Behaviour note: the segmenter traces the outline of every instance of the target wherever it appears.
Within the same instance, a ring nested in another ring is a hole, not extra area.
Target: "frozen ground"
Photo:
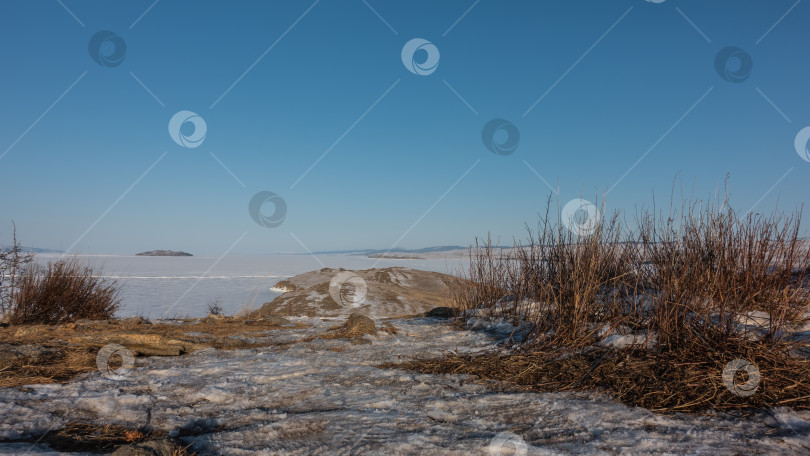
[[[115,381],[94,373],[67,385],[38,385],[26,390],[0,389],[0,440],[18,439],[59,428],[68,420],[124,424],[131,427],[150,426],[175,433],[202,454],[324,455],[328,454],[393,455],[511,455],[515,441],[520,455],[591,454],[808,454],[810,450],[810,414],[781,409],[766,411],[759,420],[744,420],[726,416],[659,416],[643,409],[626,407],[600,395],[557,393],[505,393],[492,391],[464,376],[415,375],[405,371],[376,369],[374,365],[455,350],[462,352],[481,350],[494,342],[485,332],[455,331],[434,319],[393,320],[400,333],[369,338],[370,344],[353,344],[343,339],[295,342],[335,323],[304,318],[311,328],[268,332],[268,337],[279,344],[259,349],[232,351],[205,350],[185,357],[137,359],[136,367],[123,380]],[[57,454],[38,445],[0,443],[1,454]],[[497,446],[510,438],[513,443]]]

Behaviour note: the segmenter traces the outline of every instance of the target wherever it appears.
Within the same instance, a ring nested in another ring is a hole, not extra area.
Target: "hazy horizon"
[[[639,0],[560,2],[453,0],[442,2],[323,1],[247,2],[228,7],[210,1],[15,1],[0,5],[0,56],[6,64],[0,91],[0,244],[10,244],[13,218],[22,245],[80,253],[131,254],[160,248],[206,255],[300,253],[337,250],[406,248],[469,244],[489,234],[503,245],[524,237],[524,223],[534,224],[549,195],[563,207],[579,198],[630,214],[639,208],[668,206],[673,186],[703,200],[721,194],[729,174],[731,206],[740,213],[796,210],[804,203],[810,166],[810,114],[805,79],[810,63],[804,56],[810,5],[796,0],[757,1]]]

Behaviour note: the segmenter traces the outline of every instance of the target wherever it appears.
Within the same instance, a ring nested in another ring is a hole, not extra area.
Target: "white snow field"
[[[758,419],[742,419],[727,415],[657,415],[644,409],[628,407],[599,394],[543,393],[502,393],[473,382],[472,377],[457,375],[420,375],[398,370],[380,370],[374,365],[421,356],[439,356],[443,351],[471,352],[484,349],[496,342],[486,331],[457,331],[437,319],[423,318],[391,321],[400,333],[366,338],[368,345],[338,339],[297,342],[306,336],[321,333],[336,321],[300,318],[309,328],[268,332],[266,337],[279,344],[259,349],[224,351],[212,349],[177,358],[140,358],[124,379],[116,381],[94,372],[66,385],[35,385],[25,389],[0,389],[0,440],[20,439],[60,427],[68,421],[123,424],[132,427],[147,426],[171,432],[201,454],[255,455],[465,455],[680,454],[744,455],[763,454],[810,454],[810,413],[779,409],[764,411]],[[26,443],[0,443],[1,454],[59,454],[44,446]]]

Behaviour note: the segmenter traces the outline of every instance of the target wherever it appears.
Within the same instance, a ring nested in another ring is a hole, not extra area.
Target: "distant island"
[[[382,253],[377,253],[369,254],[368,258],[400,259],[426,259],[426,257],[415,253],[408,253],[390,252],[386,253],[384,252]]]
[[[169,250],[153,250],[151,251],[137,253],[136,256],[177,256],[190,257],[194,255],[186,252]]]

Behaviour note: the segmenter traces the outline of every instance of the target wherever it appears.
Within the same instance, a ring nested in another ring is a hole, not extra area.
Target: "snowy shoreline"
[[[4,410],[0,423],[0,440],[32,439],[49,429],[57,429],[69,421],[147,427],[168,432],[201,454],[362,454],[497,454],[490,451],[510,437],[526,444],[527,455],[570,454],[680,454],[684,453],[745,454],[804,454],[810,447],[810,412],[798,412],[783,408],[763,412],[760,419],[742,419],[729,416],[657,415],[645,409],[626,406],[598,393],[539,393],[494,391],[469,376],[415,374],[401,370],[376,368],[381,363],[403,361],[419,356],[440,356],[444,352],[473,353],[490,348],[499,341],[486,331],[456,330],[434,318],[392,319],[399,333],[364,337],[368,343],[358,345],[342,338],[301,341],[334,325],[335,320],[299,318],[308,328],[267,331],[262,338],[274,345],[260,348],[228,351],[208,349],[178,358],[138,358],[134,369],[121,380],[111,380],[93,372],[65,385],[32,385],[23,389],[0,389],[0,402]],[[0,443],[0,455],[23,451],[49,455],[49,449],[27,443]]]

